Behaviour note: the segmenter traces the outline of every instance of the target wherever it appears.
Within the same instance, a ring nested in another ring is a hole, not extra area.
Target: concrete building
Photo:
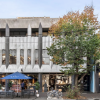
[[[49,33],[48,35],[48,30],[51,25],[55,23],[59,20],[58,18],[40,17],[19,17],[15,19],[0,19],[0,70],[1,76],[5,75],[7,73],[9,74],[17,71],[25,74],[30,76],[30,75],[37,78],[40,83],[41,87],[40,91],[44,91],[45,90],[44,85],[46,82],[48,90],[52,88],[50,87],[56,88],[56,84],[58,81],[58,83],[62,81],[58,79],[64,77],[60,72],[61,66],[56,65],[51,61],[50,60],[51,58],[47,53],[46,47],[49,47],[52,43],[53,42],[51,37]],[[66,78],[66,82],[71,84],[71,76],[67,76],[68,80]],[[34,80],[31,82],[33,82]],[[56,80],[57,79],[59,80]]]
[[[70,85],[73,84],[72,79],[74,80],[74,77],[68,76],[65,77],[60,71],[61,67],[65,67],[64,66],[60,66],[55,64],[54,65],[52,61],[50,61],[51,58],[47,53],[46,47],[50,47],[53,42],[53,41],[50,34],[49,35],[48,31],[51,25],[56,23],[59,19],[59,18],[40,17],[17,17],[19,18],[11,19],[0,19],[0,77],[2,77],[6,75],[6,73],[10,74],[17,71],[26,74],[26,75],[34,77],[34,79],[30,81],[31,85],[36,81],[38,80],[40,83],[40,87],[41,85],[40,91],[46,91],[51,89],[53,87],[54,89],[59,88],[57,89],[62,89],[63,92],[64,90],[64,88],[66,84]],[[93,80],[90,80],[90,76],[88,85],[91,83],[91,88],[91,92],[95,92],[94,90],[95,84],[92,84],[94,77],[92,73],[91,78]],[[3,85],[5,81],[3,79],[2,81],[0,80],[2,83]],[[19,81],[19,85],[21,82],[22,81]],[[84,78],[87,79],[88,81],[88,78]],[[89,88],[90,86],[87,87]],[[60,87],[59,85],[60,83]],[[47,90],[46,89],[47,86]]]

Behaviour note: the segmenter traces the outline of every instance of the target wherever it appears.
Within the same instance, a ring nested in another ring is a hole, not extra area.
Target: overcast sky
[[[57,18],[61,17],[65,14],[67,14],[67,12],[71,11],[75,11],[79,10],[81,12],[84,8],[85,6],[89,6],[93,4],[93,6],[95,10],[95,14],[98,15],[99,20],[100,22],[100,0],[0,0],[0,18],[9,18],[24,17],[44,17],[44,16],[53,18]]]

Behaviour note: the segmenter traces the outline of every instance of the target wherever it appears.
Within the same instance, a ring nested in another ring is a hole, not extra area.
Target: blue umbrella
[[[33,79],[31,77],[27,76],[24,74],[17,72],[14,73],[9,75],[8,75],[0,79]]]
[[[9,75],[8,75],[0,79],[33,79],[31,77],[27,76],[24,74],[17,72],[14,73]],[[17,83],[17,95],[18,93],[18,81]]]

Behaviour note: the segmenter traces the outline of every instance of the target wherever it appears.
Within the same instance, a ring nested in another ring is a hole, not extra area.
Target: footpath
[[[44,93],[41,92],[41,93],[39,93],[40,94],[40,97],[39,98],[37,98],[35,96],[32,96],[30,98],[26,98],[24,97],[25,98],[15,97],[16,98],[10,99],[10,98],[0,98],[0,100],[47,100],[47,93],[45,92]],[[82,93],[81,96],[83,96],[86,97],[87,99],[77,99],[77,100],[100,100],[100,93]],[[65,96],[67,94],[63,92],[63,96]],[[63,99],[63,100],[69,100],[69,99]],[[57,100],[56,98],[55,100]],[[60,100],[60,99],[57,99]],[[52,100],[52,99],[51,99]],[[70,99],[71,100],[71,99]],[[75,99],[74,100],[75,100]]]

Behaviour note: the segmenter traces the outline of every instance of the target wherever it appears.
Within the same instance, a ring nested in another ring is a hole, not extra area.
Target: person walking
[[[24,89],[25,85],[24,81],[22,81],[21,85],[21,89],[24,90],[25,88]]]

